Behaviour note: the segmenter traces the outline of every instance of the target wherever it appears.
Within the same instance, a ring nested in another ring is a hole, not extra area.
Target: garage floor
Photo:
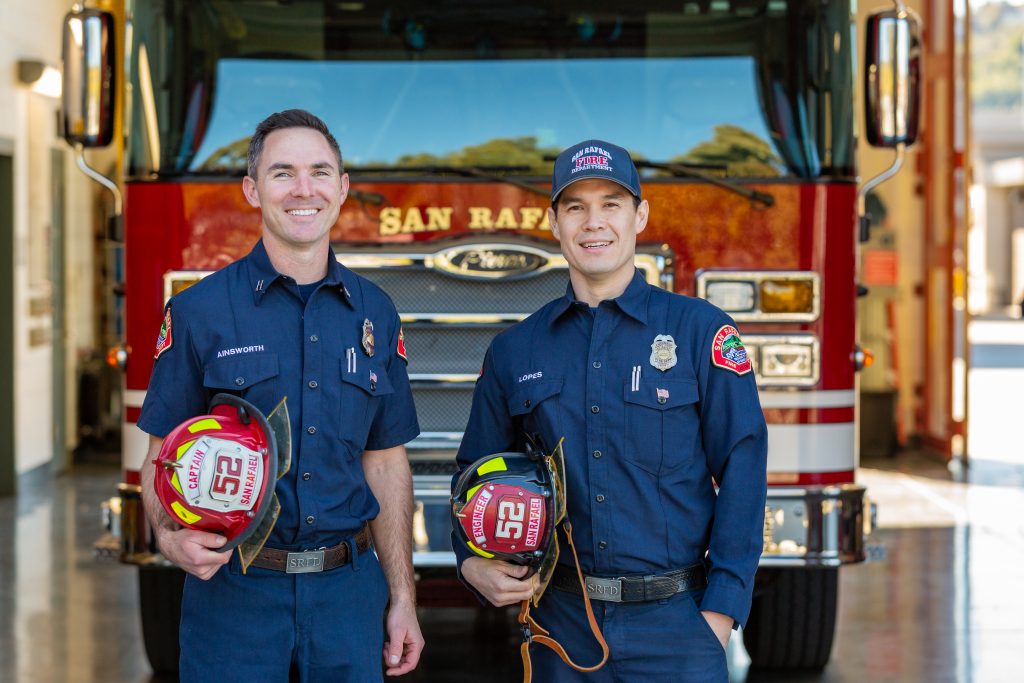
[[[841,571],[840,621],[832,661],[823,673],[807,676],[790,674],[770,676],[748,671],[748,659],[735,636],[730,648],[732,681],[992,683],[1024,679],[1024,466],[993,460],[977,460],[965,477],[921,456],[905,454],[891,460],[870,463],[858,473],[879,505],[880,529],[873,538],[879,560]],[[0,681],[14,683],[154,682],[140,644],[135,570],[112,561],[94,560],[90,545],[98,535],[98,503],[116,489],[117,469],[109,466],[88,466],[56,479],[41,470],[21,477],[18,497],[0,499],[0,518],[12,521],[0,527]],[[499,619],[477,620],[472,612],[447,610],[421,614],[428,645],[421,671],[402,680],[450,682],[479,680],[479,661],[490,662],[490,683],[521,681],[515,632]]]

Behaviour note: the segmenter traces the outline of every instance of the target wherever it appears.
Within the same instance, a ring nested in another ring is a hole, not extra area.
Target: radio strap
[[[524,673],[524,683],[532,683],[532,666],[529,649],[531,643],[535,642],[554,650],[567,665],[580,672],[592,672],[601,668],[607,661],[609,652],[607,644],[597,623],[579,563],[577,553],[573,542],[570,523],[566,520],[563,525],[573,557],[574,563],[582,591],[588,621],[593,635],[602,650],[602,659],[592,666],[581,666],[574,662],[561,644],[551,637],[549,632],[537,623],[530,614],[531,599],[522,601],[518,619],[523,636],[523,641],[520,647]]]

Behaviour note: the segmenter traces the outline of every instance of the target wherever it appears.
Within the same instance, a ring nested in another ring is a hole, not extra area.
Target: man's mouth
[[[319,209],[311,208],[309,209],[294,209],[286,211],[289,215],[298,216],[310,216],[314,215],[319,212]]]
[[[596,241],[594,242],[587,242],[580,245],[585,249],[593,249],[602,248],[610,245],[612,243],[609,241]]]

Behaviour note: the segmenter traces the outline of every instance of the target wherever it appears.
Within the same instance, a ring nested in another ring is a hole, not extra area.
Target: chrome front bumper
[[[853,484],[830,486],[769,488],[766,505],[764,527],[764,547],[760,566],[811,566],[832,567],[865,561],[865,539],[874,528],[875,512],[874,506],[865,495],[865,487]]]

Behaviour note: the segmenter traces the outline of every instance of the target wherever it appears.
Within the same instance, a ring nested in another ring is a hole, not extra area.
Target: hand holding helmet
[[[608,648],[594,616],[572,540],[571,526],[566,517],[565,468],[561,439],[550,456],[538,449],[532,439],[528,439],[527,453],[505,452],[484,456],[468,467],[454,484],[452,498],[452,521],[456,536],[471,551],[492,565],[485,565],[477,558],[468,558],[463,564],[463,574],[473,582],[471,573],[490,594],[488,598],[497,605],[512,604],[515,600],[502,597],[522,594],[521,578],[537,575],[530,585],[531,594],[523,595],[518,619],[524,638],[521,648],[525,683],[532,679],[529,645],[534,641],[552,649],[571,667],[582,672],[596,671],[607,661]],[[552,577],[559,556],[558,527],[563,529],[572,552],[591,630],[603,653],[602,659],[593,666],[581,666],[574,662],[556,640],[530,616],[530,607],[538,604]],[[525,572],[515,572],[516,567],[527,567]]]
[[[227,540],[221,545],[196,539],[200,545],[223,553],[238,547],[243,572],[262,547],[271,531],[281,509],[274,490],[278,478],[288,471],[290,463],[290,432],[286,405],[284,401],[267,417],[246,400],[227,394],[219,394],[212,400],[209,414],[191,418],[175,428],[166,436],[156,460],[155,489],[162,506],[174,521],[187,528],[221,535]]]

